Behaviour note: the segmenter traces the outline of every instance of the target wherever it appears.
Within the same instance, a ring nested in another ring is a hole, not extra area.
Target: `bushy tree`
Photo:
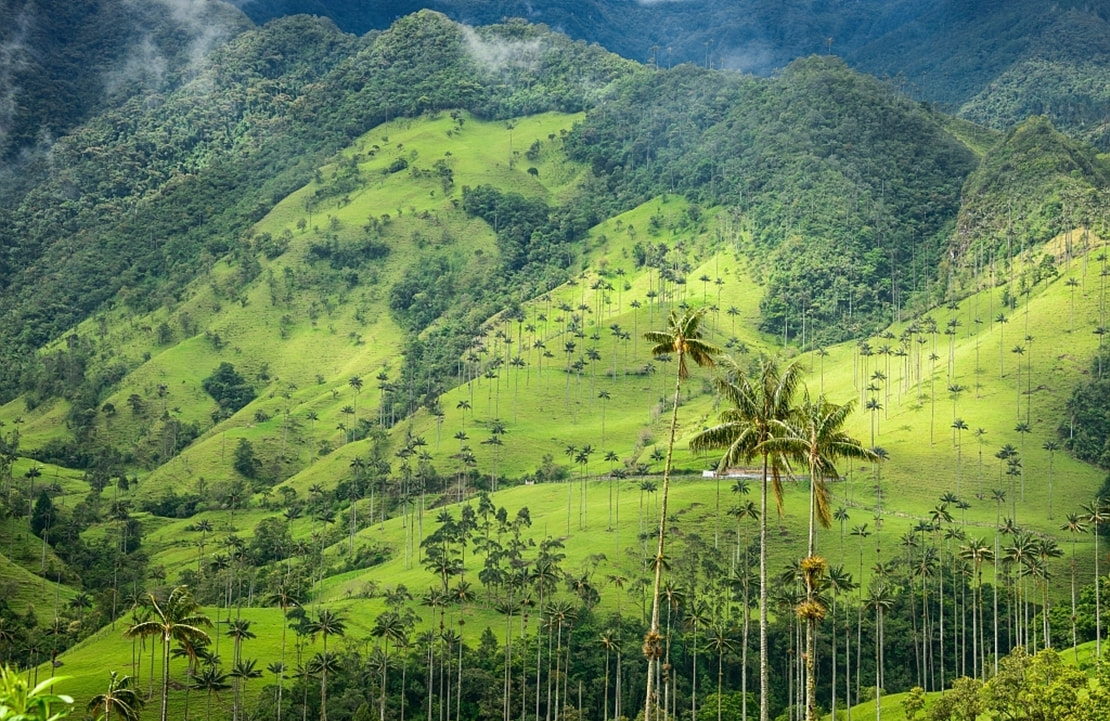
[[[242,375],[236,370],[232,364],[225,361],[220,363],[211,375],[202,380],[202,388],[218,403],[219,408],[215,415],[222,417],[229,416],[245,406],[255,398],[256,394],[254,390]]]

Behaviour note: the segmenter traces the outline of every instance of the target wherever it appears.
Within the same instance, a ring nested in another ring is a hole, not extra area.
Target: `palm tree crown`
[[[154,595],[149,595],[154,617],[130,627],[124,634],[127,638],[154,636],[161,636],[163,649],[161,721],[166,721],[169,680],[169,666],[171,641],[183,641],[207,643],[211,640],[202,627],[212,627],[209,617],[199,612],[199,606],[192,596],[187,586],[182,585],[174,588],[164,603],[160,603]]]
[[[97,719],[104,721],[110,721],[112,713],[115,712],[120,721],[138,721],[140,711],[145,702],[141,694],[131,687],[132,676],[126,676],[120,677],[116,671],[111,671],[108,688],[105,692],[96,695],[88,702],[87,709]]]

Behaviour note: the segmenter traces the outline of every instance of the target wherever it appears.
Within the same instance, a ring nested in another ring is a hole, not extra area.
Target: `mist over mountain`
[[[251,26],[248,18],[230,5],[216,0],[107,0],[92,2],[42,4],[33,0],[7,0],[0,4],[0,161],[15,161],[20,153],[36,146],[46,147],[80,121],[138,91],[158,93],[171,89],[199,70],[214,47]]]
[[[862,46],[917,19],[925,10],[920,4],[901,0],[794,0],[787,2],[700,0],[591,0],[568,2],[557,0],[482,2],[474,0],[405,1],[370,4],[350,0],[239,0],[236,4],[257,23],[286,14],[302,12],[329,16],[344,30],[357,33],[386,27],[396,18],[423,8],[434,9],[461,23],[480,25],[495,23],[510,17],[519,17],[575,38],[598,44],[624,57],[665,66],[686,62],[762,74],[781,68],[797,57],[834,49],[839,53]]]
[[[760,0],[588,0],[574,3],[555,0],[484,2],[469,0],[405,1],[370,5],[352,0],[246,0],[238,3],[257,23],[288,13],[305,12],[331,17],[342,29],[357,33],[388,26],[395,18],[423,7],[434,9],[457,21],[477,25],[495,23],[507,17],[521,17],[577,39],[598,44],[624,57],[665,67],[685,62],[764,75],[780,70],[798,57],[830,53],[843,57],[852,67],[888,80],[912,98],[938,103],[948,111],[1003,130],[1034,114],[1046,114],[1058,125],[1107,148],[1104,126],[1110,114],[1110,96],[1105,69],[1110,62],[1110,7],[1072,0],[1048,4],[1030,0],[1005,3],[958,0],[924,3],[907,0],[794,0],[787,2]]]
[[[31,0],[12,0],[0,6],[0,160],[8,164],[49,143],[91,115],[138,92],[164,93],[198,72],[205,54],[252,24],[300,13],[329,18],[343,31],[358,35],[387,28],[398,18],[426,7],[459,22],[478,27],[518,17],[637,61],[669,68],[681,62],[768,76],[802,56],[830,53],[844,58],[850,66],[886,80],[910,98],[938,103],[942,109],[1002,130],[1034,114],[1045,114],[1061,129],[1107,148],[1106,119],[1110,114],[1110,83],[1105,69],[1110,62],[1110,8],[1071,0],[1049,5],[1031,0],[1001,4],[962,0],[923,4],[905,0],[794,0],[789,2],[702,0],[554,0],[483,2],[472,0],[404,0],[368,3],[351,0],[186,0],[101,0],[47,8]],[[18,180],[9,167],[0,181]]]

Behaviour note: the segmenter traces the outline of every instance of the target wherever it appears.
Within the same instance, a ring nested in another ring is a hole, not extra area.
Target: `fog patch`
[[[104,80],[105,90],[112,94],[133,86],[149,91],[159,91],[174,79],[167,75],[172,67],[180,80],[197,76],[207,65],[209,54],[218,46],[238,32],[239,28],[231,24],[216,3],[206,0],[124,0],[127,6],[134,8],[136,17],[159,11],[166,13],[179,38],[183,38],[183,48],[176,53],[176,58],[169,58],[156,40],[155,33],[159,28],[139,26],[135,39],[130,43],[128,54],[118,66],[106,74]]]
[[[752,42],[738,47],[730,47],[710,57],[715,68],[743,72],[753,74],[763,74],[774,68],[777,57],[774,46],[760,42]]]
[[[6,148],[18,105],[19,89],[16,84],[15,77],[18,71],[27,66],[28,47],[26,41],[33,21],[26,7],[15,19],[14,31],[0,45],[0,148]]]
[[[492,74],[501,74],[508,71],[535,71],[540,68],[546,47],[545,43],[539,38],[524,40],[489,39],[481,37],[472,27],[463,25],[463,31],[466,51],[477,64]]]

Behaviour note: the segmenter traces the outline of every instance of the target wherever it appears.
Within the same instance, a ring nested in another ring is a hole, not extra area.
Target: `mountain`
[[[358,33],[386,27],[397,17],[427,6],[461,22],[482,26],[515,16],[602,46],[625,57],[669,67],[682,62],[765,75],[780,70],[799,57],[833,52],[858,69],[884,79],[910,97],[936,103],[947,111],[999,129],[1009,128],[1031,115],[1047,115],[1059,127],[1106,149],[1110,96],[1106,83],[1110,12],[1102,5],[1073,0],[1048,4],[1031,0],[1002,4],[965,0],[948,0],[926,4],[897,0],[832,0],[788,2],[701,0],[647,2],[640,0],[594,0],[570,3],[553,0],[490,3],[455,0],[391,3],[385,6],[338,0],[250,0],[240,5],[257,22],[300,11],[332,17],[345,30]]]
[[[595,43],[624,57],[666,68],[684,62],[763,75],[779,71],[797,58],[833,52],[853,67],[884,79],[910,97],[939,104],[943,110],[1004,130],[1032,115],[1047,115],[1057,127],[1106,149],[1106,123],[1110,92],[1106,86],[1108,13],[1103,7],[1075,0],[1049,4],[1028,0],[1002,5],[966,0],[951,0],[923,5],[905,0],[829,0],[797,2],[695,0],[652,2],[629,0],[474,2],[467,0],[373,3],[344,0],[240,0],[235,7],[213,0],[162,0],[152,3],[112,0],[67,5],[60,13],[43,13],[34,3],[19,0],[0,9],[0,149],[0,159],[11,164],[36,147],[42,148],[91,115],[142,91],[166,92],[194,75],[204,54],[245,29],[250,19],[257,23],[301,13],[330,18],[344,31],[359,35],[388,28],[395,20],[426,8],[473,26],[490,25],[512,17],[543,24],[574,39]],[[4,182],[17,182],[9,169]]]
[[[426,9],[358,37],[325,18],[296,15],[245,30],[220,45],[177,87],[137,94],[87,120],[35,159],[0,221],[0,489],[0,649],[26,667],[61,662],[81,703],[104,690],[106,668],[134,674],[153,700],[160,688],[151,646],[121,635],[146,613],[143,599],[185,584],[228,639],[220,653],[170,656],[169,714],[270,717],[330,713],[336,721],[446,705],[466,719],[534,712],[538,690],[541,713],[580,686],[584,710],[612,706],[619,667],[623,711],[643,701],[643,635],[671,413],[678,416],[667,520],[674,700],[703,706],[718,681],[733,719],[740,716],[745,654],[754,683],[753,583],[756,517],[754,468],[732,468],[735,478],[704,477],[721,459],[689,450],[689,438],[728,416],[713,370],[694,369],[675,398],[676,357],[652,354],[644,333],[693,308],[704,308],[703,335],[747,369],[761,352],[796,361],[803,374],[798,396],[848,403],[845,431],[887,460],[842,464],[830,487],[835,523],[818,535],[830,576],[844,585],[819,632],[821,703],[842,703],[841,673],[892,692],[941,686],[1027,640],[1093,639],[1100,537],[1080,532],[1106,472],[1069,452],[1104,463],[1102,337],[1106,324],[1107,157],[1038,116],[1004,132],[952,117],[827,54],[798,59],[767,78],[701,67],[644,65],[520,20],[473,28]],[[768,520],[770,564],[783,604],[770,629],[772,667],[796,668],[796,563],[807,543],[810,480],[797,472]],[[329,647],[321,649],[323,612],[341,614]],[[989,639],[991,591],[999,596],[999,640]],[[982,547],[1028,559],[991,566]],[[844,661],[844,628],[862,653]],[[793,703],[777,692],[768,700],[777,715]],[[317,670],[291,675],[294,657]]]

